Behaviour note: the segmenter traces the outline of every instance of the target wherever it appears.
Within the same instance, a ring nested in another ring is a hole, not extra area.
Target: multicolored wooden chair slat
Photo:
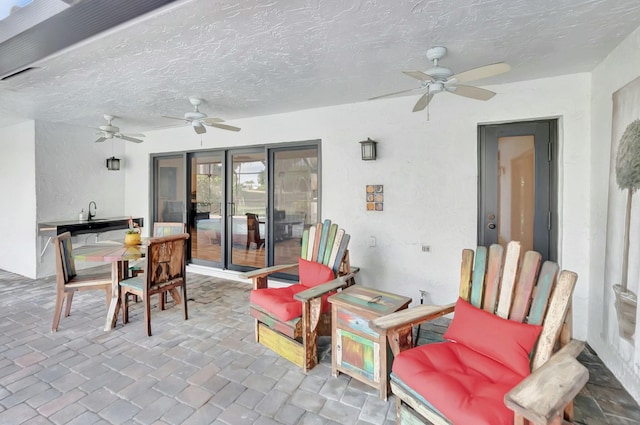
[[[319,223],[315,226],[310,227],[308,230],[304,230],[302,238],[302,252],[301,257],[310,261],[314,261],[331,267],[336,275],[344,258],[351,235],[345,234],[344,229],[338,229],[337,224],[333,224],[328,219],[323,223]]]

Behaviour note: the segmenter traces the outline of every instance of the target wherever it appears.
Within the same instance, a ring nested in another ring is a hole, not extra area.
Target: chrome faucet
[[[96,216],[96,212],[92,213],[91,208],[92,203],[94,207],[94,211],[97,210],[97,206],[94,200],[89,203],[88,212],[88,220],[90,220],[94,217]]]

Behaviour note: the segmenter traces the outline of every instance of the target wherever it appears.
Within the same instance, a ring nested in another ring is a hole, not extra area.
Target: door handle
[[[487,227],[492,230],[496,228],[496,227],[495,223],[490,222],[490,223],[487,224]]]

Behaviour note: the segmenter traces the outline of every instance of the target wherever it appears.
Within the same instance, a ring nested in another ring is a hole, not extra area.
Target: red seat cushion
[[[296,318],[302,316],[302,302],[298,301],[293,298],[296,293],[303,291],[329,281],[333,280],[335,276],[332,269],[320,263],[309,261],[299,258],[298,262],[299,268],[300,284],[296,284],[280,288],[268,288],[252,290],[250,296],[250,302],[259,306],[270,313],[275,317],[282,321],[288,321]],[[332,293],[322,296],[322,303],[321,312],[325,313],[330,311],[330,304],[327,299]]]
[[[513,425],[513,412],[504,405],[504,395],[523,379],[521,375],[498,362],[458,343],[444,342],[424,345],[400,353],[393,362],[392,370],[398,378],[423,397],[455,425]]]
[[[250,292],[250,302],[259,306],[270,313],[274,316],[283,321],[288,321],[301,316],[302,312],[302,303],[292,297],[297,293],[306,290],[307,288],[298,284],[294,284],[289,286],[280,288],[273,288],[255,289]]]
[[[443,336],[447,339],[464,345],[510,368],[522,376],[527,376],[530,371],[530,362],[529,355],[542,329],[541,326],[527,324],[505,319],[477,308],[460,298],[456,303],[454,317],[448,329]]]

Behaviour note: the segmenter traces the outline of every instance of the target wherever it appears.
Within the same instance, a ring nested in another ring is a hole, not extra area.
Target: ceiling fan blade
[[[107,138],[103,137],[102,137],[98,138],[98,139],[93,142],[95,143],[100,143],[104,142]]]
[[[238,127],[236,127],[225,124],[217,123],[208,123],[206,124],[216,128],[217,128],[236,132],[242,130]]]
[[[201,124],[197,125],[192,125],[194,129],[197,134],[202,134],[206,133],[206,128]]]
[[[478,100],[486,101],[492,98],[496,93],[488,90],[473,86],[457,85],[457,86],[449,88],[448,91],[454,94]]]
[[[367,99],[369,100],[373,100],[386,97],[394,96],[400,94],[411,92],[417,90],[421,89],[419,88],[414,88],[412,89],[404,90],[392,93],[377,96]]]
[[[490,77],[504,73],[509,71],[512,68],[507,63],[501,62],[471,69],[455,75],[450,78],[457,78],[459,82],[463,83],[473,81]]]
[[[184,118],[174,117],[168,116],[164,116],[164,115],[161,117],[171,119],[185,121],[189,121]]]
[[[209,125],[213,123],[220,123],[224,122],[224,120],[220,118],[211,117],[207,117],[200,120],[202,122]]]
[[[402,71],[404,74],[419,80],[422,81],[433,81],[434,79],[433,77],[421,71],[415,70],[405,70],[407,71]]]
[[[118,137],[124,140],[136,143],[141,143],[144,141],[142,140],[124,135],[120,135],[116,137]]]
[[[126,136],[138,138],[142,138],[147,137],[144,134],[140,133],[127,133]]]
[[[415,105],[412,112],[416,112],[424,110],[431,100],[435,94],[431,94],[425,93],[419,99]]]

